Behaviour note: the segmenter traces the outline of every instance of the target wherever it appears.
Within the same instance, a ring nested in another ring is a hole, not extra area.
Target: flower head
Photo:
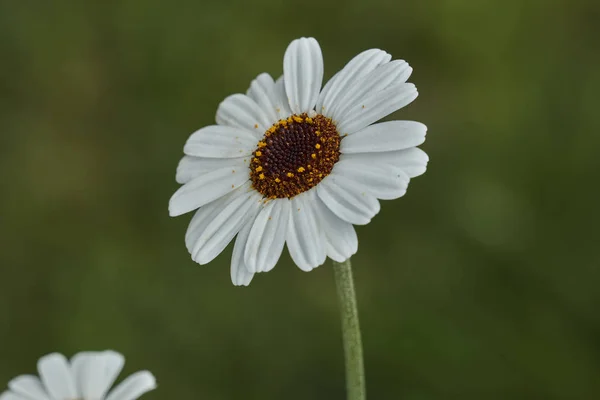
[[[390,55],[379,49],[367,50],[356,56],[321,89],[323,74],[323,57],[317,41],[311,37],[293,40],[285,52],[282,76],[275,81],[266,73],[260,74],[251,84],[246,94],[235,94],[226,98],[218,107],[215,125],[204,127],[191,135],[184,147],[185,155],[178,165],[176,180],[183,185],[171,198],[169,208],[172,217],[198,209],[186,233],[186,245],[193,259],[200,264],[206,264],[215,258],[237,234],[231,264],[231,277],[234,285],[248,285],[255,273],[269,271],[276,265],[286,243],[292,258],[300,269],[309,271],[323,263],[327,256],[341,263],[357,251],[358,243],[353,225],[367,224],[380,211],[379,199],[395,199],[404,195],[410,179],[423,173],[429,159],[417,146],[425,141],[426,125],[411,121],[375,122],[413,101],[417,96],[415,85],[406,82],[413,69],[403,60],[392,60]]]
[[[62,354],[54,353],[42,357],[38,362],[38,369],[39,377],[31,375],[22,375],[15,378],[8,383],[9,389],[0,395],[0,400],[135,400],[145,393],[156,388],[155,377],[149,371],[140,371],[128,377],[107,395],[110,388],[119,374],[124,364],[124,356],[111,350],[102,352],[82,352],[75,355],[69,362]]]

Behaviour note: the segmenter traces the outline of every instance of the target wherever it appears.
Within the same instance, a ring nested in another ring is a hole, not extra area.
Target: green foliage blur
[[[316,36],[323,49],[327,79],[359,52],[376,46],[410,62],[420,97],[392,118],[419,120],[428,125],[428,138],[423,148],[430,156],[428,173],[412,181],[406,197],[382,203],[381,213],[367,226],[358,227],[359,251],[353,260],[364,341],[369,399],[600,399],[600,186],[600,26],[600,3],[593,1],[384,0],[254,1],[130,0],[82,1],[0,0],[0,388],[14,376],[34,372],[37,359],[45,353],[114,348],[127,356],[125,373],[147,368],[156,374],[160,388],[143,399],[344,399],[343,352],[331,264],[304,274],[285,256],[271,273],[256,276],[249,288],[233,288],[229,275],[230,247],[210,265],[200,267],[189,258],[183,239],[190,216],[171,219],[166,211],[169,198],[176,189],[175,172],[186,138],[197,128],[213,123],[217,104],[230,93],[245,92],[252,78],[264,71],[279,77],[285,46],[298,36]]]

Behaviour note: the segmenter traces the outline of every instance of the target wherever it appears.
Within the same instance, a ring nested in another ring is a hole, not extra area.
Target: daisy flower
[[[425,141],[426,126],[419,122],[407,121],[375,122],[413,101],[417,96],[415,85],[406,82],[413,70],[404,60],[394,60],[383,50],[371,49],[358,54],[322,88],[323,60],[320,46],[314,38],[302,38],[292,41],[284,55],[282,76],[276,81],[266,72],[257,76],[246,93],[230,95],[218,107],[215,124],[192,133],[184,147],[185,155],[178,165],[176,179],[182,185],[170,199],[169,210],[171,216],[177,216],[197,209],[187,231],[185,241],[193,260],[200,264],[211,262],[237,234],[231,262],[231,280],[236,285],[248,285],[255,273],[269,271],[276,265],[286,243],[293,261],[301,270],[309,271],[323,263],[327,257],[341,263],[357,252],[358,242],[353,225],[366,225],[380,210],[379,199],[395,199],[404,195],[410,179],[425,172],[428,156],[416,147]]]
[[[156,388],[155,377],[149,371],[140,371],[128,377],[107,395],[110,388],[121,371],[124,364],[124,356],[111,350],[102,352],[82,352],[75,355],[69,362],[62,354],[54,353],[45,356],[40,359],[37,366],[39,377],[31,375],[22,375],[15,378],[8,383],[9,390],[0,395],[0,400],[135,400],[145,393]]]

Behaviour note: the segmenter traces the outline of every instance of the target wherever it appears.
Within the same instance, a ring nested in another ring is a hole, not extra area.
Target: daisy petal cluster
[[[322,51],[314,38],[299,38],[289,45],[284,55],[283,75],[276,80],[266,73],[257,76],[246,93],[230,95],[218,107],[215,124],[198,130],[191,135],[184,146],[185,155],[178,165],[176,180],[182,185],[171,198],[169,205],[170,216],[176,216],[196,210],[187,230],[185,241],[193,260],[200,264],[211,262],[236,236],[231,263],[231,280],[236,285],[248,285],[255,273],[269,271],[277,264],[285,244],[296,266],[308,272],[323,263],[327,257],[339,262],[344,261],[357,252],[358,242],[353,225],[366,225],[380,210],[379,199],[389,200],[404,196],[410,179],[425,172],[428,156],[417,147],[425,141],[426,125],[412,121],[376,122],[412,102],[417,96],[416,86],[406,82],[413,70],[404,60],[395,60],[383,50],[371,49],[360,53],[322,87],[324,65]]]
[[[37,363],[39,377],[31,375],[22,375],[15,378],[8,383],[9,390],[0,395],[0,400],[135,400],[145,393],[156,388],[156,382],[154,377],[149,371],[140,371],[128,377],[109,393],[110,389],[120,372],[124,364],[124,356],[111,350],[101,352],[83,352],[76,354],[69,362],[62,354],[54,353],[42,357]]]

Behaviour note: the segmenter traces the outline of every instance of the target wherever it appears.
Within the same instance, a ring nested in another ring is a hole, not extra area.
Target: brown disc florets
[[[312,118],[305,114],[291,116],[276,123],[266,131],[264,138],[259,142],[250,164],[250,175],[254,189],[261,193],[265,198],[291,198],[315,186],[330,173],[334,165],[339,159],[340,137],[334,124],[329,118],[319,115]]]

